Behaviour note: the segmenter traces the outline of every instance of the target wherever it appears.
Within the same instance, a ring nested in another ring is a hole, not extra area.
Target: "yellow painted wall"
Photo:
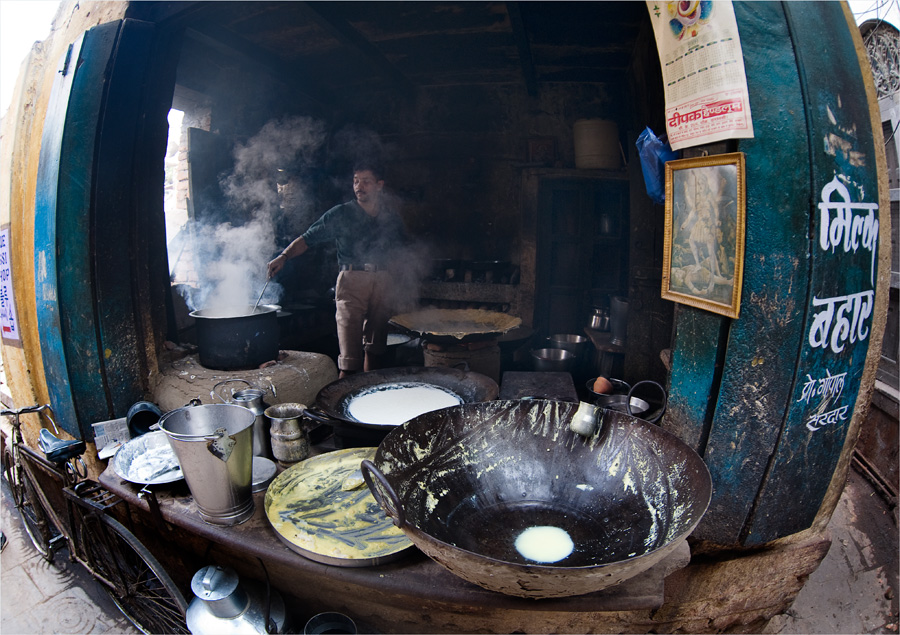
[[[4,342],[0,347],[7,381],[13,404],[17,407],[50,402],[44,373],[37,326],[33,255],[35,198],[42,129],[58,62],[73,42],[85,31],[99,24],[123,18],[128,2],[80,2],[71,0],[61,3],[48,38],[34,46],[29,56],[22,62],[13,99],[2,125],[0,146],[0,225],[10,227],[10,253],[12,264],[14,294],[19,325],[22,337],[21,347]],[[33,419],[26,431],[26,438],[31,444],[37,433],[37,420]]]

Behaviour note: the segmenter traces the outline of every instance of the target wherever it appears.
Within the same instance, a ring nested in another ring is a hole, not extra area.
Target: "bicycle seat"
[[[46,428],[42,428],[39,435],[38,444],[40,448],[44,453],[49,461],[56,463],[64,462],[71,458],[81,455],[86,450],[86,443],[82,440],[63,440],[58,438]]]

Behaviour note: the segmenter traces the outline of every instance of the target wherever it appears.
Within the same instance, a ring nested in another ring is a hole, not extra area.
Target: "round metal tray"
[[[413,544],[402,531],[386,516],[363,481],[359,468],[362,460],[374,458],[376,447],[339,450],[309,458],[289,468],[276,477],[268,487],[265,498],[266,515],[276,534],[290,549],[316,562],[345,567],[358,567],[379,565],[398,559]]]

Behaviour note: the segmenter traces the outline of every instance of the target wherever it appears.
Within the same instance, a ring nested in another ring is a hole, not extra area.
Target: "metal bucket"
[[[233,525],[241,523],[252,516],[254,509],[251,486],[252,480],[253,430],[255,415],[247,408],[233,404],[210,404],[183,407],[164,414],[160,421],[160,428],[166,433],[182,467],[185,479],[203,520],[216,525]]]

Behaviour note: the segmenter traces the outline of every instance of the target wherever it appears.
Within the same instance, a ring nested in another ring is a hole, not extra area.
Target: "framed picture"
[[[743,152],[668,161],[665,170],[665,223],[662,298],[734,318],[739,317],[743,267],[745,230],[745,162]]]

